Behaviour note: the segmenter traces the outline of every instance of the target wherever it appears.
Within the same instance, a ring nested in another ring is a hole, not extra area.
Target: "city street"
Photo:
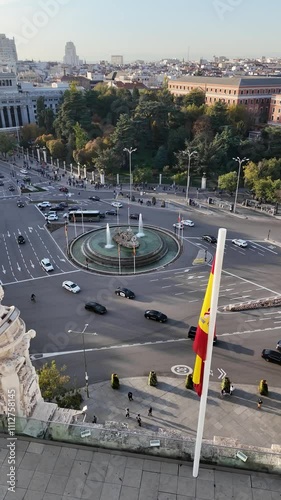
[[[0,194],[1,217],[0,224],[0,278],[4,285],[5,293],[4,303],[13,304],[19,308],[28,329],[34,328],[38,334],[31,344],[32,358],[37,366],[54,358],[59,365],[66,364],[69,372],[79,386],[84,384],[84,370],[81,332],[87,322],[85,341],[90,382],[107,380],[113,371],[124,377],[146,375],[151,368],[164,375],[178,373],[172,368],[181,365],[181,374],[190,372],[194,363],[192,341],[187,338],[188,326],[197,324],[215,247],[202,240],[204,233],[216,236],[219,226],[228,228],[217,320],[218,341],[213,351],[212,374],[214,380],[226,372],[236,384],[243,383],[255,384],[262,378],[268,378],[270,385],[278,385],[280,377],[280,366],[264,362],[260,355],[263,348],[274,348],[281,335],[281,319],[278,308],[231,313],[223,311],[223,306],[232,303],[265,298],[281,293],[280,279],[276,270],[280,264],[281,248],[266,239],[270,228],[272,238],[278,240],[280,222],[274,218],[259,217],[239,218],[227,213],[179,207],[171,203],[165,208],[161,208],[159,203],[154,207],[140,206],[136,201],[130,208],[130,213],[142,213],[144,224],[154,225],[172,230],[179,217],[194,220],[194,227],[185,227],[182,234],[184,249],[182,255],[168,267],[148,274],[127,277],[101,276],[76,268],[67,258],[64,228],[50,233],[46,228],[44,216],[35,205],[41,201],[51,201],[54,205],[67,199],[85,209],[108,210],[114,198],[113,189],[95,191],[90,185],[85,191],[72,186],[68,197],[59,191],[60,186],[67,185],[67,179],[51,184],[33,172],[43,191],[21,196],[25,203],[23,209],[17,206],[18,195],[11,193],[5,185],[11,185],[8,165],[0,163],[0,173],[4,174],[4,187]],[[85,230],[110,224],[126,223],[128,218],[128,198],[118,198],[123,204],[118,217],[108,216],[98,224],[85,224]],[[144,319],[144,311],[149,308],[159,310],[168,315],[167,325]],[[85,310],[84,305],[91,299],[106,306],[108,312],[104,317]],[[126,286],[135,292],[137,299],[129,301],[115,295],[116,286]],[[62,288],[63,280],[72,280],[82,288],[79,294],[71,294]],[[192,264],[200,249],[206,251],[207,263],[198,266]],[[39,265],[42,258],[49,258],[55,269],[50,274]],[[232,245],[233,238],[247,239],[248,247],[244,249]],[[69,240],[82,230],[71,223],[68,232]],[[25,237],[25,244],[19,245],[16,238],[21,234]],[[88,199],[94,193],[102,199],[96,202]],[[31,292],[36,294],[36,304],[30,301]],[[21,175],[17,168],[12,181]],[[63,212],[59,212],[59,220],[63,220]]]

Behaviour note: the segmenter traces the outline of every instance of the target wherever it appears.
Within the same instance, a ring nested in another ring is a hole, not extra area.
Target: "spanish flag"
[[[200,397],[202,392],[202,387],[204,372],[204,363],[206,359],[207,346],[209,329],[210,311],[212,290],[213,284],[215,259],[214,259],[205,294],[197,328],[196,333],[195,339],[193,345],[193,349],[196,354],[196,356],[193,374],[193,382],[195,390]]]

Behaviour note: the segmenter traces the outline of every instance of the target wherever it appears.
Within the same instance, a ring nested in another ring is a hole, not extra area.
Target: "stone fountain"
[[[143,230],[143,225],[142,214],[140,214],[139,217],[139,222],[138,233],[135,235],[139,238],[141,238],[145,236],[145,234]]]
[[[107,222],[106,229],[106,243],[105,247],[106,249],[110,249],[113,248],[114,244],[113,246],[110,230],[109,225]]]

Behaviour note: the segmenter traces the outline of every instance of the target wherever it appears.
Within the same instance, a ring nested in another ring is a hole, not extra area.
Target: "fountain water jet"
[[[106,229],[106,243],[105,247],[106,249],[110,249],[114,247],[113,243],[112,245],[112,241],[109,225],[107,222]]]
[[[135,235],[139,238],[144,237],[145,235],[143,229],[142,213],[141,215],[140,213],[139,218],[139,224],[138,233]]]

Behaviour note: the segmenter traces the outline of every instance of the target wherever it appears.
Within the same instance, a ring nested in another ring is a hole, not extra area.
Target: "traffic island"
[[[277,297],[272,297],[258,300],[239,303],[234,304],[230,304],[223,307],[223,311],[235,312],[262,308],[278,307],[281,306],[281,296],[275,296]]]

